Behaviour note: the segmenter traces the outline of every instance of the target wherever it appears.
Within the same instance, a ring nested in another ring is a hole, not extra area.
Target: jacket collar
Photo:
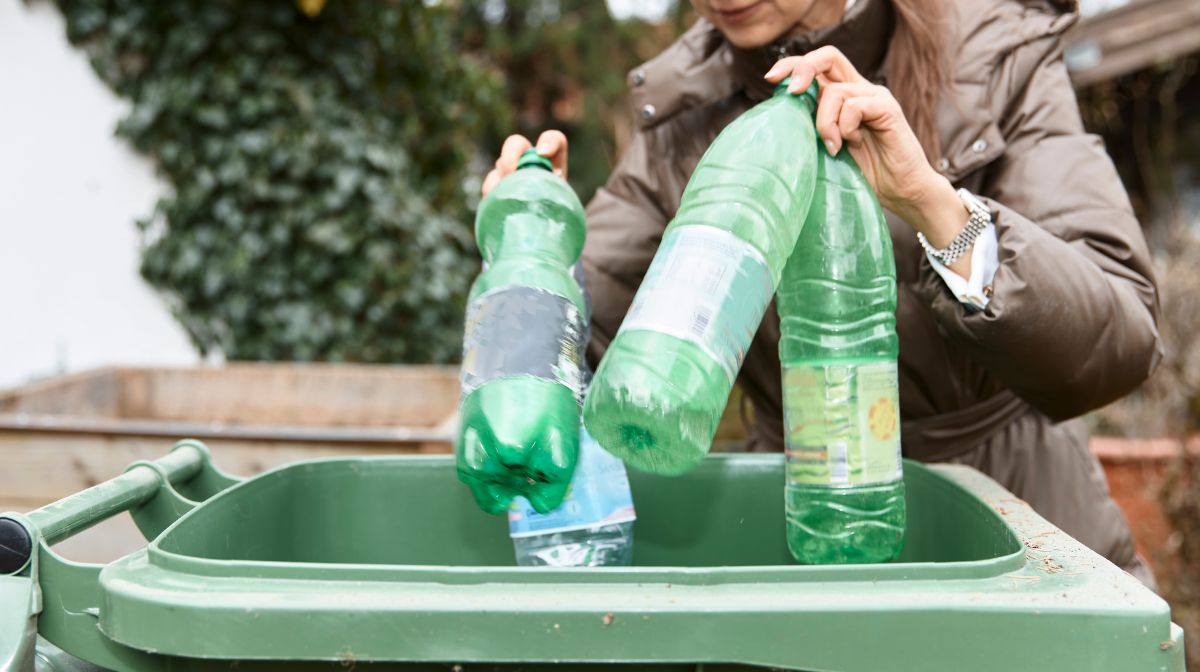
[[[650,128],[684,111],[712,104],[743,91],[751,101],[764,100],[774,88],[761,77],[780,56],[802,54],[826,45],[836,46],[848,56],[858,69],[869,77],[876,78],[881,74],[894,23],[890,0],[857,0],[847,11],[841,23],[830,27],[789,37],[762,48],[744,50],[733,48],[715,27],[701,18],[681,38],[652,60],[630,72],[627,79],[641,128]]]

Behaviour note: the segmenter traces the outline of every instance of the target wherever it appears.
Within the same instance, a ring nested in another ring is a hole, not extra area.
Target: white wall
[[[137,274],[139,254],[135,219],[149,213],[163,187],[153,174],[152,167],[112,134],[127,107],[96,78],[84,55],[67,44],[63,18],[48,1],[0,0],[0,388],[47,375],[109,364],[193,363],[198,359],[193,348],[164,305]]]

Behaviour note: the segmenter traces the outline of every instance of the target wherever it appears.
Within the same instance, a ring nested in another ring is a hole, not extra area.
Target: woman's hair
[[[937,133],[936,118],[939,99],[942,88],[949,84],[949,61],[945,36],[946,13],[953,10],[945,0],[890,0],[895,10],[896,23],[888,54],[888,87],[901,105],[907,119],[931,162],[935,163],[940,158],[941,148]]]

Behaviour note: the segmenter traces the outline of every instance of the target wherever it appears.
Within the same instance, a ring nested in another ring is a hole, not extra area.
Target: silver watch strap
[[[944,265],[948,266],[956,261],[972,247],[977,237],[993,223],[990,211],[982,201],[969,191],[959,188],[956,193],[970,214],[966,226],[945,248],[939,250],[933,247],[922,233],[918,232],[917,237],[921,246],[927,254]]]

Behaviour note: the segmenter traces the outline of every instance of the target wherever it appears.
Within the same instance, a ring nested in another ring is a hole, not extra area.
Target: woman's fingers
[[[493,169],[486,175],[481,188],[481,194],[485,196],[496,186],[503,177],[503,176],[498,169]]]
[[[520,156],[527,150],[533,146],[528,139],[521,135],[514,134],[507,137],[502,146],[500,155],[496,162],[495,168],[502,172],[502,176],[507,174],[515,170]]]
[[[822,76],[835,83],[866,82],[840,50],[832,46],[825,46],[804,55],[780,59],[763,77],[771,82],[777,83],[787,77],[791,77],[788,90],[793,93],[798,93],[807,89],[815,78]]]
[[[482,196],[486,196],[502,178],[516,170],[519,157],[532,146],[528,139],[518,134],[514,134],[507,137],[502,146],[500,154],[495,162],[494,167],[485,177],[481,189]]]
[[[866,126],[876,131],[887,131],[889,126],[902,116],[899,105],[891,95],[874,95],[849,98],[843,103],[837,124],[841,137],[847,141],[855,143],[862,141],[862,127]]]
[[[832,81],[845,83],[854,82],[866,82],[846,56],[834,46],[824,46],[806,55],[809,60],[813,63],[817,74],[823,75]]]
[[[845,101],[857,97],[878,95],[879,87],[865,82],[845,83],[830,83],[826,82],[820,92],[820,97],[816,115],[816,131],[825,143],[827,149],[831,155],[837,154],[843,143],[843,135],[839,126],[839,121]]]
[[[565,179],[567,171],[568,143],[566,136],[561,131],[552,129],[544,132],[539,136],[536,147],[539,155],[550,159],[554,167],[554,173]]]
[[[486,196],[499,181],[516,170],[521,155],[534,146],[525,136],[515,134],[507,137],[492,170],[486,175],[481,188],[482,195]],[[539,136],[536,148],[539,155],[550,159],[555,174],[566,179],[568,144],[566,136],[559,130],[547,130]]]

